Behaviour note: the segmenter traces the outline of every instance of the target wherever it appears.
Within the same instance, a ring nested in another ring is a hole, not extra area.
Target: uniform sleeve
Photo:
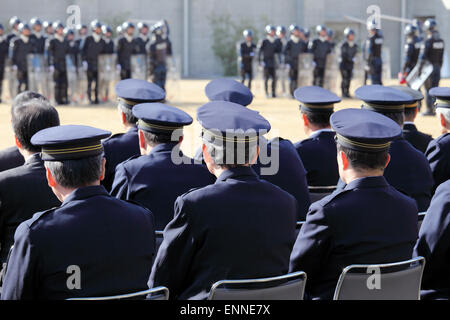
[[[433,191],[441,183],[447,179],[447,174],[450,170],[448,162],[448,158],[443,154],[438,142],[436,140],[432,140],[429,144],[425,153],[425,155],[429,162],[435,184]]]
[[[114,178],[110,194],[115,197],[119,199],[125,200],[129,200],[128,198],[128,194],[129,176],[123,164],[120,164],[116,166]]]
[[[15,235],[15,243],[9,259],[3,285],[1,297],[2,300],[31,300],[36,298],[36,291],[38,279],[37,274],[36,246],[31,243],[29,226],[22,222],[17,229]]]
[[[164,231],[164,239],[160,247],[152,269],[148,284],[149,288],[160,286],[166,286],[169,290],[171,299],[176,299],[183,291],[183,286],[186,282],[187,276],[195,250],[195,240],[192,230],[192,226],[189,220],[189,209],[182,197],[178,197],[174,205],[175,213],[174,219],[167,225]]]
[[[258,46],[258,62],[261,63],[264,47],[264,43],[266,43],[262,40],[260,40],[260,42]]]
[[[324,207],[317,202],[311,205],[310,210],[307,215],[305,224],[303,225],[297,238],[290,257],[290,263],[289,272],[304,271],[308,275],[308,279],[314,279],[315,275],[320,271],[320,266],[327,262],[327,258],[331,249],[331,233],[324,212]]]
[[[450,183],[445,183],[437,189],[420,229],[418,240],[414,249],[414,256],[423,256],[426,260],[424,275],[424,280],[426,284],[433,275],[438,278],[441,273],[437,270],[445,270],[448,266],[448,255],[450,251],[450,231],[449,227],[450,223],[450,206],[449,191]]]

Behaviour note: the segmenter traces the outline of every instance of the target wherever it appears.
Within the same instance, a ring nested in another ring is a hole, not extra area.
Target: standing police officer
[[[138,51],[136,49],[136,44],[133,37],[135,27],[133,23],[129,22],[125,22],[122,27],[123,32],[123,36],[120,37],[117,43],[117,51],[118,63],[120,67],[120,74],[121,80],[131,78],[131,56]]]
[[[371,80],[371,84],[382,84],[382,53],[383,37],[381,31],[377,27],[376,22],[372,22],[368,24],[368,28],[369,36],[366,42],[367,55],[367,60],[369,72]]]
[[[449,179],[450,179],[450,87],[443,87],[441,88],[437,87],[429,90],[429,95],[436,99],[435,105],[438,116],[442,134],[437,138],[429,143],[428,147],[425,154],[430,164],[434,179],[434,184],[433,191],[442,183]]]
[[[257,278],[283,275],[287,273],[290,253],[295,239],[296,200],[286,192],[264,180],[260,180],[250,166],[258,156],[258,133],[270,130],[270,124],[258,113],[235,103],[223,101],[214,101],[204,105],[197,110],[197,118],[203,127],[202,148],[205,161],[209,171],[217,177],[216,183],[202,188],[193,189],[177,198],[174,206],[175,210],[174,217],[164,230],[164,239],[154,263],[149,281],[149,287],[163,285],[169,287],[171,299],[206,299],[213,283],[220,280],[228,279]]]
[[[15,232],[15,242],[7,267],[1,298],[5,300],[32,300],[61,299],[118,294],[145,290],[155,251],[155,243],[153,217],[149,211],[142,207],[111,197],[100,184],[104,176],[105,161],[100,140],[109,136],[110,132],[86,126],[67,125],[44,129],[33,136],[31,142],[37,146],[42,146],[41,154],[45,165],[48,183],[57,197],[63,204],[59,207],[35,214],[32,218],[21,223]]]
[[[344,109],[333,114],[330,121],[332,128],[336,131],[338,155],[339,175],[346,184],[345,189],[337,191],[311,205],[305,223],[301,229],[291,254],[289,272],[306,271],[308,278],[306,285],[306,298],[332,299],[338,279],[344,267],[353,264],[371,264],[396,262],[410,259],[417,236],[417,207],[414,201],[393,188],[382,175],[390,160],[389,147],[391,141],[401,136],[401,128],[392,120],[374,112],[358,109]]]
[[[178,197],[193,188],[199,188],[214,183],[213,177],[202,164],[194,164],[192,159],[184,155],[180,149],[180,145],[183,140],[183,127],[192,123],[192,118],[182,110],[159,103],[145,103],[134,106],[132,113],[138,119],[139,137],[139,145],[142,156],[133,157],[117,166],[111,194],[119,199],[136,201],[150,210],[154,214],[156,230],[163,230],[173,218],[173,210],[175,201]]]
[[[2,101],[3,81],[4,77],[5,65],[9,52],[9,44],[7,40],[7,38],[4,34],[4,28],[2,24],[0,22],[0,104]]]
[[[165,99],[165,92],[160,87],[145,80],[133,79],[125,79],[117,83],[115,87],[115,91],[118,98],[118,108],[120,115],[122,125],[127,129],[127,132],[114,135],[102,142],[105,151],[106,167],[105,179],[102,181],[102,185],[110,192],[114,179],[115,171],[118,164],[132,157],[140,155],[139,141],[137,125],[138,119],[133,115],[132,110],[135,104],[154,102],[159,102]]]
[[[316,31],[319,37],[315,39],[311,42],[309,42],[308,50],[313,54],[314,63],[315,65],[313,73],[314,78],[313,81],[313,85],[316,86],[323,87],[324,81],[327,56],[331,51],[332,47],[331,43],[327,40],[327,28],[321,24],[316,27]]]
[[[158,23],[152,27],[152,32],[153,36],[149,46],[149,50],[148,51],[150,56],[149,71],[152,78],[152,82],[156,84],[165,90],[166,77],[167,73],[167,61],[168,57],[172,55],[172,48],[171,43],[168,37],[163,36],[163,23]]]
[[[84,45],[82,49],[82,57],[84,68],[87,69],[87,95],[90,103],[97,104],[99,103],[98,96],[98,56],[104,51],[105,45],[105,41],[101,38],[102,31],[101,29],[102,25],[97,19],[91,22],[92,35],[88,36],[85,41]],[[92,85],[93,81],[95,85],[94,90],[94,99],[92,99]]]
[[[422,114],[427,115],[434,115],[433,103],[432,98],[429,93],[430,88],[439,87],[440,75],[440,70],[443,64],[444,42],[440,37],[440,35],[437,29],[437,22],[433,19],[427,19],[424,24],[424,29],[427,34],[427,37],[422,46],[419,60],[420,72],[426,60],[433,65],[433,70],[430,76],[425,83],[426,95],[426,104],[427,110]]]
[[[28,90],[28,70],[27,55],[33,52],[33,44],[30,40],[30,36],[31,30],[28,24],[24,23],[20,23],[19,28],[20,33],[20,37],[13,39],[11,44],[12,50],[12,61],[13,67],[17,72],[18,88],[17,92],[19,93],[25,90]]]
[[[299,54],[307,52],[308,45],[305,38],[303,29],[298,26],[293,24],[289,28],[290,34],[290,38],[287,43],[284,50],[285,63],[289,71],[289,84],[290,94],[292,98],[294,96],[294,92],[297,87],[298,74],[299,62]]]
[[[34,48],[34,53],[43,55],[45,52],[46,47],[47,43],[47,38],[42,33],[42,25],[41,21],[37,18],[35,17],[30,20],[30,22],[33,32],[30,36],[30,40],[33,42]]]
[[[287,70],[284,53],[286,45],[288,40],[286,37],[287,32],[286,27],[280,25],[277,27],[276,32],[277,39],[276,40],[278,48],[277,50],[278,52],[279,60],[278,58],[279,63],[276,72],[278,73],[277,78],[281,85],[281,90],[283,95],[285,96],[287,92],[286,91]]]
[[[136,54],[147,54],[147,50],[146,47],[150,40],[149,35],[148,37],[149,27],[146,23],[140,22],[137,25],[137,27],[139,34],[135,41],[137,48]]]
[[[64,25],[58,21],[54,26],[55,34],[54,38],[50,40],[48,48],[49,61],[50,71],[53,71],[53,76],[55,95],[55,100],[57,104],[63,105],[68,103],[68,98],[67,94],[68,84],[67,72],[66,59],[66,55],[69,54],[69,45],[68,41],[64,38]]]
[[[102,28],[102,32],[104,39],[105,43],[105,47],[103,52],[101,53],[108,54],[113,54],[115,51],[113,38],[112,40],[112,28],[107,25],[103,25]]]
[[[10,45],[10,41],[14,38],[16,38],[20,36],[19,26],[21,22],[21,21],[17,16],[13,16],[15,17],[10,18],[9,23],[11,30],[10,34],[8,34],[7,39],[7,40]]]
[[[240,43],[240,48],[241,66],[240,64],[241,81],[244,85],[246,77],[248,81],[247,87],[251,90],[251,84],[253,76],[253,66],[252,66],[254,55],[255,57],[256,46],[253,42],[253,33],[251,29],[247,29],[243,31],[243,36],[244,40]]]
[[[340,68],[342,79],[341,86],[342,96],[349,98],[350,96],[350,85],[353,74],[354,60],[356,54],[358,50],[358,46],[354,41],[355,33],[353,29],[347,27],[344,31],[345,40],[341,46],[341,55]]]
[[[269,97],[268,84],[269,78],[273,79],[272,80],[272,98],[276,97],[276,71],[275,73],[276,62],[275,60],[278,55],[280,47],[277,43],[275,36],[276,28],[270,24],[265,27],[266,35],[267,33],[266,39],[260,41],[258,48],[258,61],[260,65],[264,68],[264,80],[266,97]]]
[[[403,67],[401,73],[401,79],[400,83],[403,84],[405,83],[405,79],[407,76],[413,69],[417,63],[419,56],[421,45],[421,40],[418,35],[418,31],[417,27],[409,23],[405,28],[404,32],[406,36],[405,53],[405,58]]]

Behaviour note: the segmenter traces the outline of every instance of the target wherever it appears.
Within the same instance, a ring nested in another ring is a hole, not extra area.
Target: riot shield
[[[180,90],[181,68],[181,59],[179,55],[173,56],[167,58],[167,67],[166,86],[165,84],[166,90],[166,100],[173,100],[176,96],[179,100],[181,99],[180,94]]]
[[[87,103],[88,98],[87,95],[87,70],[83,65],[81,57],[79,54],[77,59],[81,63],[78,63],[77,70],[78,70],[77,75],[77,88],[76,101],[78,104],[82,104]]]
[[[131,56],[131,78],[136,79],[147,80],[147,74],[148,70],[147,61],[147,55],[145,54],[136,54]]]
[[[391,62],[390,55],[390,51],[389,47],[383,46],[382,51],[382,61],[383,65],[382,68],[382,83],[388,83],[391,78],[391,67],[390,60]]]
[[[100,54],[98,58],[98,72],[99,88],[98,92],[99,92],[99,100],[105,102],[112,99],[113,90],[111,90],[111,85],[113,84],[115,77],[115,72],[116,58],[115,54]]]
[[[334,52],[331,53],[327,55],[325,71],[324,84],[324,88],[334,93],[338,93],[338,84],[340,84],[340,75],[338,63],[338,55]]]
[[[5,76],[6,82],[8,89],[4,90],[7,94],[6,99],[7,101],[11,101],[16,97],[18,88],[17,71],[18,70],[13,68],[11,60],[9,58],[6,60],[5,67]]]
[[[406,78],[406,82],[408,86],[415,90],[420,90],[421,87],[430,76],[433,70],[433,66],[429,61],[425,61],[424,65],[422,67],[421,72],[419,72],[420,67],[419,62],[408,75]]]
[[[48,85],[46,81],[42,81],[47,78],[47,64],[44,55],[40,54],[27,54],[27,62],[28,80],[29,90],[40,93],[50,99],[48,89]]]
[[[77,79],[77,69],[75,57],[75,56],[70,54],[65,56],[66,62],[67,77],[68,83],[68,100],[70,104],[76,103],[77,101],[77,93],[78,87],[77,89],[78,84]]]
[[[288,82],[289,76],[289,72],[286,64],[278,64],[277,67],[276,71],[277,83],[277,96],[282,97],[287,97],[289,94],[289,80]]]
[[[350,91],[351,93],[355,91],[358,88],[364,85],[365,77],[365,70],[366,62],[363,57],[363,54],[357,52],[354,58],[354,65],[353,70],[352,79],[350,83]]]
[[[313,72],[314,68],[313,55],[310,53],[303,53],[299,55],[298,60],[298,76],[297,87],[310,86],[313,84]]]

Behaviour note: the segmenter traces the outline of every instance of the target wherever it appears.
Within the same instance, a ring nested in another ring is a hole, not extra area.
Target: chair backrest
[[[334,300],[419,300],[422,277],[425,261],[424,257],[418,257],[413,259],[396,263],[372,265],[350,265],[344,269],[338,281],[334,295]]]
[[[312,203],[320,200],[335,191],[337,186],[310,186],[308,187],[309,191],[309,194],[311,202]]]
[[[208,300],[303,300],[306,280],[306,273],[301,271],[292,273],[286,275],[274,277],[254,279],[234,280],[224,280],[214,283],[211,288]]]
[[[419,212],[418,215],[418,228],[420,231],[421,226],[426,214],[426,212]]]
[[[163,240],[163,231],[155,231],[155,235],[156,241],[155,246],[156,244],[155,251],[155,255],[156,255]]]
[[[168,300],[169,296],[169,292],[168,288],[161,286],[142,291],[126,294],[117,295],[111,296],[93,297],[71,298],[66,300],[88,300],[92,301],[109,300],[120,300],[124,299],[129,300]]]

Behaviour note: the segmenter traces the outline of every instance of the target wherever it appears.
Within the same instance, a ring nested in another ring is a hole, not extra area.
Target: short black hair
[[[154,133],[142,130],[141,131],[143,132],[145,140],[146,140],[147,144],[154,145],[166,143],[177,142],[179,141],[172,141],[172,132],[164,133]]]
[[[48,168],[56,182],[63,187],[68,188],[78,188],[87,186],[99,180],[102,173],[102,163],[103,155],[94,156],[75,160],[51,161],[46,161],[44,165]]]
[[[125,121],[129,124],[133,126],[136,126],[136,124],[138,121],[138,119],[134,116],[132,112],[132,108],[128,107],[121,102],[119,102],[118,106],[121,112],[123,112],[125,116]]]
[[[354,150],[343,146],[337,143],[337,152],[341,151],[346,154],[352,168],[359,171],[371,170],[375,169],[376,170],[384,170],[386,162],[388,158],[388,150],[381,151],[377,152],[366,152]]]
[[[401,127],[402,127],[404,123],[404,119],[405,115],[404,111],[400,112],[382,112],[376,111],[379,113],[387,117],[388,117],[394,121]]]
[[[227,145],[224,145],[223,148],[222,158],[218,160],[215,154],[219,151],[217,147],[212,144],[208,144],[208,151],[211,155],[214,161],[217,165],[223,169],[227,169],[240,167],[247,166],[253,158],[255,154],[258,143],[252,143],[246,142],[244,143],[233,143],[233,149],[231,153],[227,148]]]
[[[31,139],[33,135],[39,131],[50,127],[59,126],[60,124],[59,116],[57,110],[46,101],[39,99],[33,99],[14,107],[12,111],[12,124],[14,133],[23,148],[31,152],[39,152],[41,148],[31,144]]]
[[[306,115],[307,118],[310,123],[314,125],[322,128],[326,128],[330,126],[330,118],[333,113],[333,111],[315,112],[308,111],[303,109],[301,109],[301,113]]]
[[[15,108],[22,105],[27,102],[33,99],[36,99],[47,102],[49,103],[48,99],[42,95],[36,92],[30,91],[26,91],[19,93],[13,100],[11,112],[13,112],[14,108]]]
[[[414,108],[405,108],[404,113],[405,117],[408,117],[409,118],[414,116],[417,109],[417,107],[412,107]]]

